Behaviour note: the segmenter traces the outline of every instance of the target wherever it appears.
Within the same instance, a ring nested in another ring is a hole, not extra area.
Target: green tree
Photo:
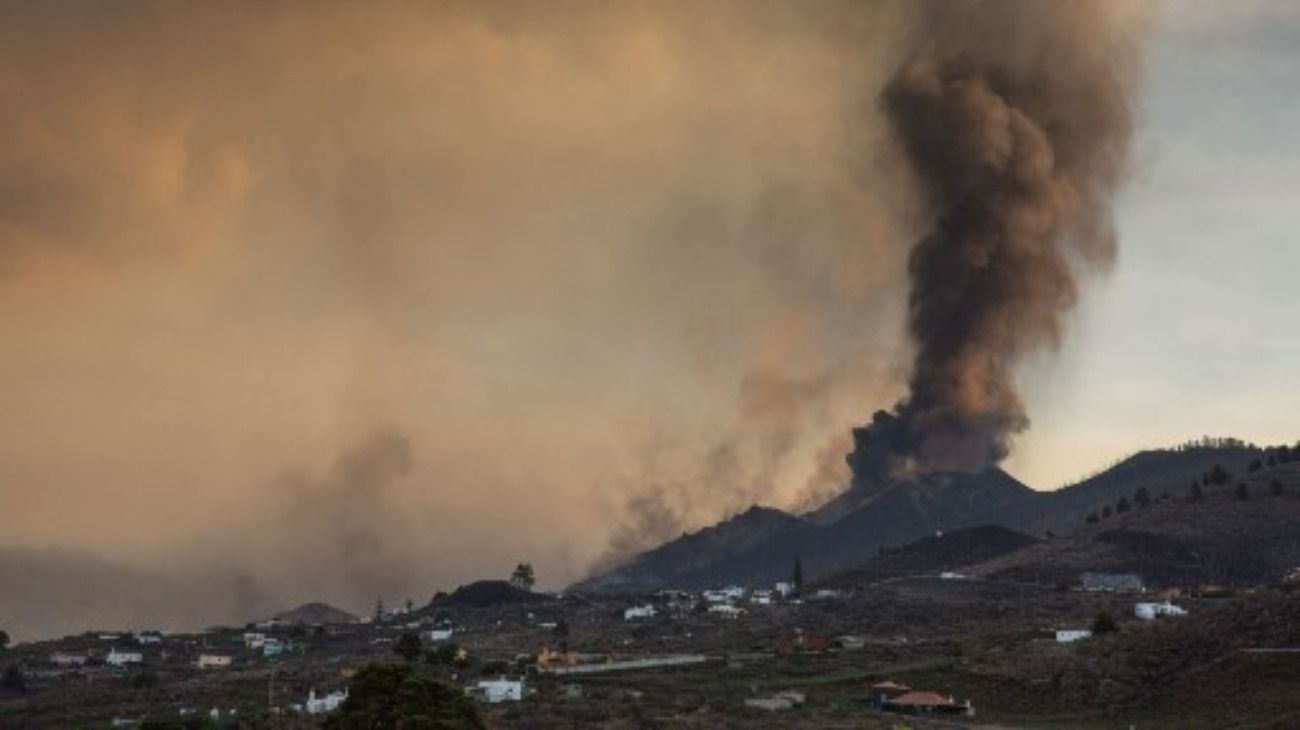
[[[350,684],[348,698],[337,713],[327,720],[325,727],[331,730],[460,730],[485,727],[477,706],[461,689],[438,681],[422,673],[411,664],[388,664],[372,663],[359,670]]]
[[[1203,487],[1199,482],[1193,481],[1188,496],[1188,501],[1195,503],[1200,503],[1203,499]]]
[[[1113,512],[1111,505],[1105,505],[1102,510],[1102,519],[1108,519],[1112,516]]]
[[[1094,635],[1101,635],[1118,632],[1119,628],[1118,621],[1108,612],[1102,611],[1095,616],[1092,627],[1092,631]]]
[[[1122,514],[1130,511],[1131,507],[1129,500],[1125,497],[1121,497],[1116,504],[1115,510],[1117,514]]]
[[[1100,521],[1100,517],[1096,511],[1092,511],[1086,516],[1085,521],[1088,524],[1096,524]]]
[[[448,642],[437,645],[438,646],[426,653],[426,659],[430,664],[439,665],[452,666],[456,663],[460,653],[460,647],[456,644],[452,642]]]
[[[567,653],[569,649],[570,627],[565,619],[560,618],[556,623],[552,633],[558,644],[561,653]]]
[[[801,558],[796,557],[793,570],[792,581],[794,585],[794,595],[798,597],[802,596],[804,579]]]
[[[378,623],[383,620],[385,613],[384,603],[382,597],[378,597],[374,611],[373,622]]]
[[[531,591],[535,583],[535,576],[533,566],[529,563],[520,563],[515,568],[510,578],[510,583],[514,586],[523,590]]]
[[[423,651],[423,645],[420,638],[416,633],[410,632],[406,632],[399,636],[393,647],[394,653],[408,661],[413,661],[420,656]]]

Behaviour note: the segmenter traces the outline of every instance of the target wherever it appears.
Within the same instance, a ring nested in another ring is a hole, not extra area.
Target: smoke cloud
[[[1126,169],[1132,125],[1129,105],[1136,79],[1138,34],[1133,23],[1095,2],[973,2],[917,3],[913,44],[881,98],[900,152],[914,176],[921,198],[925,232],[910,251],[908,331],[916,346],[907,394],[891,414],[878,413],[870,428],[857,435],[858,447],[850,458],[858,483],[869,483],[899,469],[975,471],[997,463],[1009,454],[1011,439],[1030,423],[1015,382],[1015,366],[1025,354],[1057,347],[1063,334],[1064,316],[1078,299],[1079,269],[1109,265],[1117,249],[1109,202]]]

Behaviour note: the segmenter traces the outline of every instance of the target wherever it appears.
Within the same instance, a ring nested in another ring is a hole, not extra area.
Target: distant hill
[[[358,621],[359,617],[346,611],[324,603],[316,602],[309,602],[301,605],[293,609],[276,614],[273,618],[278,621],[289,623],[296,623],[308,625],[321,625],[354,623]]]
[[[881,549],[899,547],[940,531],[946,532],[984,525],[995,525],[1037,537],[1049,533],[1067,533],[1085,526],[1086,516],[1124,498],[1131,501],[1140,487],[1153,496],[1185,497],[1193,480],[1217,465],[1234,474],[1242,474],[1263,452],[1253,447],[1231,444],[1141,452],[1094,476],[1054,492],[1036,492],[997,468],[976,474],[940,473],[903,478],[867,493],[840,495],[822,508],[800,517],[774,509],[755,507],[711,527],[681,537],[632,558],[617,567],[575,584],[570,590],[581,592],[639,591],[664,587],[696,589],[728,583],[759,584],[789,576],[796,557],[802,560],[806,575],[813,580],[857,567],[877,556]]]

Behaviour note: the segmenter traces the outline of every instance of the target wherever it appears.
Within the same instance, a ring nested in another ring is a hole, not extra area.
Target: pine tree
[[[793,572],[793,579],[794,589],[796,597],[802,596],[803,590],[803,571],[800,557],[796,557]]]

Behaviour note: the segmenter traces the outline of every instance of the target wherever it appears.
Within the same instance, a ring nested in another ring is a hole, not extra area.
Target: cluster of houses
[[[649,603],[630,606],[624,609],[623,615],[624,621],[635,621],[654,618],[662,611],[673,613],[686,613],[702,605],[707,614],[725,619],[736,619],[746,614],[751,606],[769,606],[779,601],[798,601],[796,585],[792,582],[779,580],[771,588],[749,590],[740,586],[732,585],[703,591],[697,596],[681,590],[660,590],[654,596],[661,604]],[[811,598],[828,598],[841,596],[837,591],[821,590]]]

